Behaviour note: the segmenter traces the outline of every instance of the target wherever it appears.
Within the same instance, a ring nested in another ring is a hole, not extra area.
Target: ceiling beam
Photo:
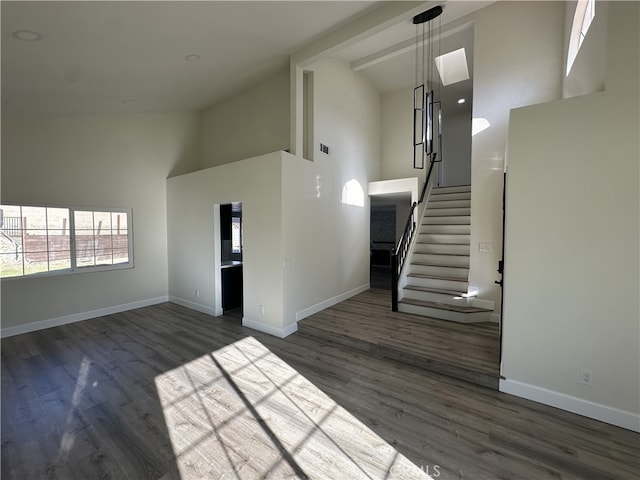
[[[303,67],[312,63],[321,58],[359,42],[402,21],[406,20],[435,4],[437,2],[395,1],[387,1],[380,6],[369,11],[340,26],[326,35],[302,47],[291,54],[291,65]]]
[[[410,38],[380,51],[357,60],[351,61],[351,67],[353,71],[360,71],[391,59],[399,55],[415,50],[417,45],[423,46],[429,43],[428,39],[421,41],[416,44],[415,38]],[[440,34],[439,39],[441,40],[464,30],[472,25],[472,22],[466,22],[446,30]]]

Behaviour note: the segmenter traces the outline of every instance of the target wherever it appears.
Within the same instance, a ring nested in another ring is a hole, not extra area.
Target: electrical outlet
[[[200,298],[200,292],[197,288],[195,291],[195,296],[196,298]]]
[[[259,305],[259,311],[260,315],[264,315],[265,313],[265,309],[264,305]]]
[[[494,247],[493,243],[489,242],[481,242],[483,243],[479,243],[479,251],[483,253],[488,253],[493,252],[493,247]]]
[[[590,370],[586,369],[582,369],[580,372],[580,383],[588,385],[591,385],[593,382],[593,372]]]

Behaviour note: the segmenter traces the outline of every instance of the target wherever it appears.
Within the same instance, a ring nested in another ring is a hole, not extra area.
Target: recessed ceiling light
[[[190,54],[186,56],[185,55],[185,60],[189,62],[192,62],[197,61],[200,59],[200,55],[196,54]]]
[[[466,99],[465,98],[461,98],[457,100],[458,105],[459,104],[461,104],[465,103]]]
[[[130,104],[135,102],[137,100],[129,98],[127,99],[122,100],[122,103],[125,104]]]
[[[37,32],[26,30],[19,30],[12,32],[12,35],[15,39],[23,41],[38,41],[42,39],[42,35]]]

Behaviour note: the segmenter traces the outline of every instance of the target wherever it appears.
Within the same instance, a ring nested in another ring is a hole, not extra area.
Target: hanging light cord
[[[416,44],[415,53],[415,87],[419,86],[419,64],[420,66],[419,58],[419,54],[420,50],[419,45],[419,27],[420,26],[416,25],[415,30],[415,46]]]

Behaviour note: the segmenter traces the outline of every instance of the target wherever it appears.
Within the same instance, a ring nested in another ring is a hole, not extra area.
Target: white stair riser
[[[412,260],[416,262],[427,263],[435,265],[445,265],[458,266],[468,268],[469,266],[469,256],[444,255],[432,254],[426,254],[414,253]]]
[[[426,227],[426,226],[437,225],[466,225],[470,226],[470,216],[465,216],[461,215],[459,216],[438,216],[424,217],[422,225]]]
[[[434,288],[444,290],[464,291],[468,291],[468,281],[460,280],[461,281],[432,278],[418,277],[409,275],[407,278],[407,284],[423,287]]]
[[[427,292],[405,288],[402,292],[402,298],[406,298],[411,299],[444,304],[448,305],[465,306],[471,306],[469,299],[455,296],[448,294],[443,294],[431,292]]]
[[[471,200],[471,192],[449,193],[440,193],[436,191],[432,191],[429,200],[433,199],[434,200]]]
[[[415,251],[416,253],[431,254],[458,255],[469,255],[470,249],[469,245],[450,245],[430,244],[417,242],[416,244]]]
[[[441,201],[438,197],[431,199],[428,203],[428,208],[431,209],[454,208],[464,207],[465,208],[471,208],[471,200],[451,200]]]
[[[426,275],[443,276],[459,278],[465,281],[468,281],[469,271],[467,268],[459,268],[444,266],[421,265],[412,263],[410,266],[410,273]]]
[[[421,234],[453,234],[470,235],[470,225],[445,225],[429,224],[422,226],[419,232]]]
[[[432,194],[449,193],[471,192],[471,188],[470,184],[465,186],[461,186],[441,187],[436,187],[432,189]]]
[[[470,213],[471,195],[469,186],[436,188],[431,193],[419,230],[409,267],[409,274],[403,277],[402,287],[399,292],[401,300],[398,306],[401,312],[464,323],[472,323],[482,321],[489,321],[489,312],[459,312],[448,309],[455,307],[470,307],[475,299],[464,297],[462,292],[468,292],[470,241]],[[425,305],[413,305],[417,303],[430,302]]]
[[[456,234],[442,234],[424,233],[420,233],[417,241],[420,243],[436,243],[447,244],[466,245],[470,245],[470,235]]]
[[[483,312],[465,313],[457,312],[407,304],[399,303],[398,310],[402,312],[407,313],[462,323],[467,323],[484,322],[489,321],[490,312]]]
[[[429,217],[440,216],[470,216],[470,208],[439,208],[433,209],[428,206],[425,212],[425,216]]]

